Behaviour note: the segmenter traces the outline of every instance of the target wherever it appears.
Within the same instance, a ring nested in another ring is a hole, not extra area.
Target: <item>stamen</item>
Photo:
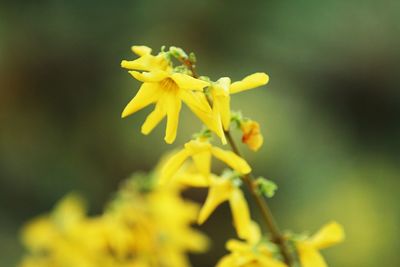
[[[170,78],[165,78],[167,79],[162,80],[160,83],[163,89],[167,91],[177,91],[179,88],[175,81],[174,80]]]

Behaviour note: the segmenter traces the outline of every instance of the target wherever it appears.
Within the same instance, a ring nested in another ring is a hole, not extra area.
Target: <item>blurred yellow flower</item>
[[[222,125],[225,130],[229,130],[231,116],[230,99],[230,95],[234,94],[261,86],[267,84],[269,80],[269,76],[264,73],[255,73],[246,77],[240,81],[235,82],[231,84],[230,78],[226,77],[221,78],[215,83],[213,85],[211,89],[211,93],[213,101],[213,114]]]
[[[251,234],[247,240],[241,241],[233,239],[229,240],[226,244],[227,250],[231,252],[219,260],[216,267],[286,267],[286,265],[277,259],[273,258],[273,255],[270,249],[266,243],[262,242],[260,230],[258,226],[255,222],[252,222],[251,227]]]
[[[202,175],[208,179],[210,179],[211,167],[211,158],[213,156],[227,164],[227,165],[241,174],[246,174],[250,172],[251,168],[246,161],[231,151],[224,150],[218,147],[213,146],[206,140],[195,139],[185,144],[182,150],[174,154],[167,159],[161,170],[160,177],[160,183],[167,183],[181,167],[186,160],[191,157],[197,169]]]
[[[148,267],[155,266],[178,267],[190,267],[187,252],[203,252],[208,246],[208,238],[190,226],[196,219],[199,209],[198,205],[181,199],[179,187],[171,187],[166,190],[160,190],[153,188],[147,192],[143,192],[134,182],[128,182],[118,193],[116,198],[108,206],[105,212],[101,215],[90,217],[86,215],[83,203],[80,198],[75,195],[70,195],[61,200],[52,213],[38,218],[27,224],[22,233],[23,240],[28,252],[21,262],[19,267],[63,267],[67,266],[82,267]]]
[[[262,146],[263,142],[263,137],[260,131],[260,126],[258,122],[250,120],[245,120],[241,123],[240,127],[242,131],[243,135],[242,136],[242,142],[248,146],[251,150],[256,151]]]
[[[301,264],[302,267],[326,267],[327,265],[319,250],[332,246],[343,241],[345,237],[344,231],[342,226],[336,222],[332,222],[322,227],[316,234],[311,237],[303,241],[297,241],[297,247],[298,253]]]

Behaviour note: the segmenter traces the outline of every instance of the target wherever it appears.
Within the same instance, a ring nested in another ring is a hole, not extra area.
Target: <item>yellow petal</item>
[[[247,174],[251,172],[251,168],[246,161],[231,151],[222,150],[221,148],[216,147],[212,147],[212,154],[217,158],[224,162],[232,168],[237,171],[241,174]]]
[[[151,112],[147,117],[141,128],[141,132],[145,135],[149,134],[159,123],[166,115],[166,110],[162,107],[162,103],[161,100],[159,100],[156,105],[154,111]]]
[[[146,54],[151,54],[152,50],[152,49],[146,46],[132,46],[131,48],[132,52],[133,52],[139,56],[148,55]]]
[[[176,137],[179,120],[179,114],[181,107],[181,100],[173,94],[165,94],[166,99],[167,121],[167,125],[166,129],[165,138],[166,143],[170,144],[173,143]]]
[[[218,262],[216,266],[217,267],[240,267],[240,266],[236,264],[236,261],[234,255],[230,254],[230,255],[223,256]]]
[[[226,246],[225,246],[228,251],[235,252],[246,252],[252,250],[253,247],[247,243],[245,242],[234,239],[231,239],[226,242]]]
[[[243,80],[232,83],[230,89],[230,93],[233,94],[240,92],[258,87],[264,85],[268,83],[269,79],[268,75],[264,73],[254,73],[244,78]]]
[[[216,180],[214,184],[210,187],[205,203],[201,209],[198,220],[199,225],[200,224],[204,223],[214,210],[223,202],[228,200],[232,192],[233,188],[229,180],[224,180],[218,179],[220,180]]]
[[[186,149],[182,149],[182,150],[171,156],[165,163],[160,172],[160,183],[162,184],[168,182],[172,177],[179,169],[183,164],[186,159],[191,155]]]
[[[194,162],[194,163],[200,173],[205,177],[209,178],[211,166],[211,155],[210,151],[202,151],[204,152],[197,153],[191,156]]]
[[[259,226],[255,221],[251,221],[250,224],[250,233],[248,237],[245,239],[251,244],[256,244],[260,241],[261,237],[261,231]]]
[[[269,256],[265,255],[261,255],[258,259],[259,263],[260,264],[256,266],[274,267],[286,267],[287,265],[282,262],[279,261]],[[304,267],[303,264],[302,267]]]
[[[128,104],[125,108],[122,113],[122,118],[124,118],[149,105],[157,101],[161,93],[157,84],[145,83],[144,83],[139,90],[136,95]]]
[[[239,188],[235,188],[233,191],[229,201],[233,217],[234,225],[236,229],[238,236],[243,239],[247,239],[250,238],[251,232],[251,222],[249,208],[245,198],[244,197],[242,192]]]
[[[177,83],[180,88],[190,90],[198,90],[202,91],[204,87],[208,86],[209,84],[208,82],[198,79],[192,77],[188,75],[180,73],[173,73],[171,76],[172,79]]]
[[[180,94],[182,99],[188,106],[195,115],[212,131],[216,133],[218,137],[220,137],[223,144],[226,144],[226,139],[223,130],[222,126],[221,121],[218,117],[214,115],[208,103],[204,94],[199,92],[197,93],[190,92],[190,94],[185,93]],[[195,100],[192,98],[195,97]]]
[[[157,70],[158,69],[163,70],[167,70],[168,68],[168,63],[162,55],[154,56],[150,54],[145,54],[140,57],[136,59],[131,61],[123,60],[121,63],[121,67],[128,69],[134,70],[147,71]]]
[[[302,267],[327,267],[327,265],[325,261],[319,251],[311,246],[307,245],[297,244],[298,250],[298,254],[300,261]]]
[[[229,95],[227,96],[218,96],[215,98],[214,99],[214,106],[213,108],[217,109],[219,114],[221,118],[222,123],[224,130],[228,131],[229,129],[231,117],[230,102],[230,97]]]
[[[142,82],[147,82],[151,83],[155,82],[159,82],[168,77],[168,73],[165,72],[160,70],[153,70],[155,71],[147,72],[143,72],[143,73],[135,71],[129,71],[130,74],[136,79]]]
[[[345,237],[344,231],[342,226],[336,222],[331,222],[323,227],[307,241],[310,244],[316,248],[321,249],[332,246],[343,241]]]
[[[208,179],[203,175],[199,173],[194,173],[182,172],[184,173],[179,173],[175,178],[179,183],[185,186],[196,187],[201,187],[199,188],[208,187],[209,185],[209,179]]]

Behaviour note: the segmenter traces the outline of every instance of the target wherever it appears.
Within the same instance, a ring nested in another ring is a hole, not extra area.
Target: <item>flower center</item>
[[[177,92],[179,89],[179,87],[173,79],[169,78],[164,78],[160,83],[162,88],[165,90],[169,92]]]

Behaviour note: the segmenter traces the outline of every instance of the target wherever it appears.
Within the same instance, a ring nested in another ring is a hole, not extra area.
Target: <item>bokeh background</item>
[[[129,49],[132,44],[144,44],[157,49],[163,45],[176,45],[197,53],[199,72],[215,79],[226,74],[237,80],[255,71],[265,71],[272,77],[268,86],[234,96],[233,107],[261,122],[266,142],[260,153],[244,152],[256,171],[280,184],[278,194],[269,202],[282,228],[311,232],[334,218],[345,226],[347,237],[346,243],[323,252],[332,266],[357,267],[400,266],[400,216],[398,190],[400,183],[400,94],[399,86],[400,40],[400,2],[395,0],[299,1],[191,1],[187,0],[163,1],[0,1],[0,266],[15,266],[24,251],[17,236],[23,223],[33,216],[50,210],[56,201],[69,191],[78,191],[86,196],[94,213],[98,212],[123,179],[134,171],[151,169],[162,153],[172,148],[162,141],[164,127],[160,126],[147,138],[139,133],[140,125],[149,109],[125,120],[120,119],[121,110],[140,85],[119,67],[120,60],[134,58]],[[211,252],[205,256],[194,256],[195,266],[212,266],[224,252],[224,240],[233,235],[229,212],[225,204],[202,228],[215,240]],[[186,109],[183,114],[176,146],[185,142],[201,126],[193,122],[193,115]],[[191,196],[202,201],[205,192],[196,192]]]

